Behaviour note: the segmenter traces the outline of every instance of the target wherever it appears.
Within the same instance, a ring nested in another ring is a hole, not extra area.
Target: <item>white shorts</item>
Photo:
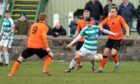
[[[1,46],[8,48],[12,48],[11,47],[13,40],[14,39],[1,39],[0,43],[0,47]]]
[[[87,57],[92,60],[92,59],[96,59],[94,57],[97,53],[97,51],[92,51],[88,50],[83,47],[78,51],[78,54],[83,57]]]

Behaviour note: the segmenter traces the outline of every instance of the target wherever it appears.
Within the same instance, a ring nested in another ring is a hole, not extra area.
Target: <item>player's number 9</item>
[[[36,25],[34,28],[33,26],[32,34],[35,34],[37,32],[38,28]]]

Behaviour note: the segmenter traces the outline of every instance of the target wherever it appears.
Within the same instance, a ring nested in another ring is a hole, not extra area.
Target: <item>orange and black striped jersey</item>
[[[87,23],[85,19],[82,19],[78,21],[77,24],[77,30],[75,31],[78,31],[80,33],[81,30],[86,27]],[[84,37],[81,37],[79,41],[82,42],[84,42]],[[95,22],[93,21],[91,21],[92,25],[95,25]]]
[[[46,36],[49,28],[46,26],[47,25],[42,22],[36,22],[38,23],[34,23],[31,27],[28,40],[27,44],[27,48],[43,48],[43,49],[47,47],[48,47],[48,42]],[[45,34],[45,39],[43,37],[43,33],[45,33],[44,36]],[[44,40],[47,40],[45,42],[44,44]]]
[[[113,18],[109,16],[99,24],[102,26],[106,24],[108,24],[109,27],[111,32],[115,33],[119,33],[119,36],[116,37],[116,36],[109,35],[109,38],[114,40],[118,40],[123,39],[123,35],[122,26],[124,27],[127,33],[129,33],[129,28],[127,24],[123,18],[123,17],[118,15],[114,18]]]

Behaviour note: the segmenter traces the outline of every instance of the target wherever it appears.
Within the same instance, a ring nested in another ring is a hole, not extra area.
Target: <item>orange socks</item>
[[[81,62],[81,58],[80,57],[76,59],[76,62],[79,66]]]
[[[51,63],[52,62],[52,58],[53,57],[49,56],[45,59],[44,63],[45,61],[43,68],[45,71],[48,71],[48,67]]]
[[[100,65],[100,68],[103,69],[107,61],[107,56],[103,56],[103,60],[102,58]],[[112,56],[115,63],[117,64],[119,61],[118,55],[113,55],[115,56]]]
[[[112,56],[115,63],[117,64],[119,61],[118,55],[117,54]]]
[[[102,58],[100,65],[100,68],[103,69],[107,61],[107,56],[103,56],[103,60]]]
[[[17,60],[14,65],[10,73],[11,75],[15,75],[14,74],[20,66],[21,62]]]

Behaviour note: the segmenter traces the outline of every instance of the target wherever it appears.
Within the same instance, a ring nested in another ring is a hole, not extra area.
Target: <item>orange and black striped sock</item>
[[[117,54],[112,56],[115,63],[117,64],[119,62],[119,58]]]
[[[100,65],[100,68],[103,69],[107,61],[107,56],[103,56],[103,60],[102,58]]]
[[[10,73],[11,75],[15,75],[14,74],[20,66],[21,62],[17,60],[13,66],[13,67]]]
[[[76,59],[76,62],[79,66],[81,62],[81,58],[80,57]]]
[[[48,67],[51,63],[52,61],[52,57],[48,55],[49,56],[45,59],[43,69],[46,71],[48,71]]]

